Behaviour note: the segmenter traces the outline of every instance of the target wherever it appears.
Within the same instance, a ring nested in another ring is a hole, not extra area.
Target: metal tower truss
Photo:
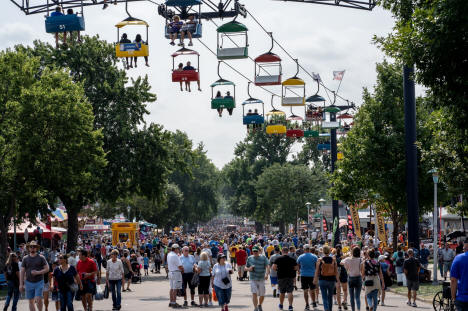
[[[319,4],[349,8],[359,9],[364,10],[372,10],[376,5],[376,0],[277,0],[275,1],[293,2],[304,3]]]
[[[27,15],[38,14],[47,14],[54,11],[56,6],[60,5],[65,11],[70,8],[78,8],[90,6],[103,5],[105,1],[101,0],[9,0]],[[226,0],[215,3],[216,0],[202,0],[203,4],[210,10],[206,12],[200,12],[199,18],[203,19],[232,18],[236,17],[239,15],[246,17],[247,13],[245,7],[236,0]],[[171,18],[174,14],[178,14],[183,18],[188,16],[191,9],[190,7],[181,8],[177,7],[175,12],[169,9],[163,4],[158,6],[158,13],[166,18]],[[108,0],[105,2],[109,4],[119,3],[149,1],[154,4],[157,1],[141,0]],[[197,12],[196,7],[193,11]]]
[[[178,15],[182,19],[187,19],[188,15],[195,13],[199,19],[203,19],[207,20],[229,18],[234,18],[240,15],[245,18],[247,15],[247,11],[244,6],[245,5],[240,4],[238,0],[231,0],[219,1],[219,3],[215,3],[216,0],[201,0],[201,2],[210,10],[198,12],[198,6],[180,7],[173,7],[170,9],[164,4],[159,5],[158,10],[158,14],[162,16],[167,19],[171,19],[174,15]]]

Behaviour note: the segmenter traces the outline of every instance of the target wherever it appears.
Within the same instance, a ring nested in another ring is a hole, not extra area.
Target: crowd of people
[[[268,286],[274,298],[278,298],[278,310],[294,310],[294,291],[301,287],[306,310],[317,309],[320,300],[324,311],[331,311],[336,304],[339,311],[345,310],[360,311],[363,304],[367,311],[376,311],[379,305],[385,306],[385,292],[395,282],[406,285],[408,290],[407,305],[417,308],[417,294],[422,275],[421,270],[427,269],[430,252],[422,244],[420,249],[401,245],[393,252],[370,239],[357,242],[344,240],[342,244],[332,247],[330,242],[299,236],[267,235],[234,232],[222,234],[155,235],[147,238],[138,245],[123,243],[113,246],[108,240],[82,241],[79,251],[66,254],[64,249],[46,250],[40,251],[40,245],[33,241],[19,251],[9,253],[5,273],[8,283],[8,294],[4,307],[5,311],[12,305],[12,310],[16,311],[19,295],[23,291],[31,310],[50,310],[49,297],[57,311],[74,310],[74,300],[80,299],[84,310],[93,311],[93,300],[102,295],[102,287],[112,298],[113,310],[121,310],[123,292],[132,291],[131,283],[151,274],[162,274],[169,282],[169,308],[195,307],[208,308],[217,302],[222,311],[229,311],[234,277],[240,282],[249,282],[254,311],[262,311]],[[459,310],[465,310],[468,303],[468,238],[463,245],[465,251],[456,257],[451,249],[445,247],[439,251],[443,275],[450,273],[453,299]],[[177,303],[177,299],[184,299],[182,304]],[[365,298],[361,304],[362,290]]]

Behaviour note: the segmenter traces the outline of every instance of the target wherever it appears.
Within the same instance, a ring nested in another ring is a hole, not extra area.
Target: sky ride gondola
[[[240,22],[235,21],[231,21],[217,28],[217,58],[221,60],[238,59],[248,58],[248,28]],[[233,38],[234,37],[240,37],[244,39],[239,46]]]
[[[286,132],[286,136],[292,138],[299,138],[304,137],[304,131],[302,128],[302,124],[303,118],[299,116],[294,114],[292,111],[292,106],[291,108],[291,112],[292,114],[285,120],[289,121],[288,123],[288,127]]]
[[[198,52],[190,49],[182,48],[177,51],[171,55],[173,59],[172,82],[180,82],[178,83],[187,82],[191,82],[200,81],[199,67],[200,61],[200,56]],[[180,56],[197,56],[197,66],[192,69],[183,69],[187,67],[180,68],[176,68],[175,59]]]
[[[174,7],[180,14],[177,15],[184,20],[188,20],[182,28],[184,32],[184,27],[188,27],[191,23],[193,26],[185,29],[191,31],[192,38],[202,38],[202,24],[200,19],[202,0],[166,0],[165,7]],[[170,39],[169,29],[169,25],[173,16],[178,14],[174,14],[166,15],[165,36],[168,39]],[[189,12],[194,6],[198,6],[198,12]],[[181,37],[181,32],[176,35],[179,40]]]
[[[281,85],[282,77],[282,71],[281,58],[277,55],[271,52],[274,46],[274,41],[272,33],[268,33],[271,37],[272,43],[271,49],[267,52],[255,58],[255,86],[264,86]]]
[[[250,95],[250,83],[252,82],[248,82],[247,92],[249,96],[249,98],[245,100],[242,104],[243,112],[243,124],[248,126],[248,128],[250,124],[253,128],[261,127],[260,126],[265,123],[264,103],[262,100],[254,98]],[[245,106],[248,105],[253,105],[254,107],[259,107],[260,104],[262,109],[260,114],[258,108],[256,109],[252,112],[250,108],[247,113],[246,115],[245,110]]]
[[[287,131],[286,126],[286,121],[285,114],[283,111],[279,110],[276,109],[273,104],[273,99],[275,95],[272,95],[271,102],[272,110],[267,113],[266,116],[267,121],[266,132],[268,134],[274,134],[281,135],[286,134]]]
[[[78,15],[78,13],[69,14],[69,13],[65,14],[65,12],[61,13],[56,11],[49,15],[48,13],[45,20],[45,24],[46,32],[56,34],[54,33],[59,33],[79,31],[85,31],[85,24],[83,12],[83,1],[81,1],[81,13],[80,11],[81,16]]]
[[[298,60],[295,60],[297,65],[297,71],[295,76],[286,80],[282,84],[282,106],[305,106],[305,82],[301,79],[297,77],[299,70],[299,65]]]
[[[235,87],[236,87],[234,83],[228,80],[223,79],[220,75],[220,70],[219,72],[221,61],[218,61],[218,73],[219,79],[211,84],[212,92],[211,105],[211,109],[215,109],[218,111],[220,118],[222,115],[222,110],[226,108],[231,116],[232,112],[235,107]],[[226,86],[233,91],[232,96],[230,92],[231,91],[227,91],[225,96],[222,95],[221,89]]]
[[[116,57],[122,58],[133,57],[148,57],[149,55],[148,33],[149,25],[145,21],[129,16],[124,20],[116,24],[115,26],[117,29],[117,41],[115,47]],[[120,29],[127,26],[146,26],[146,41],[138,42],[123,42],[120,38]]]

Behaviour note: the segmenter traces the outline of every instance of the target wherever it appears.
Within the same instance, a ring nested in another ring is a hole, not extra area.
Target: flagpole
[[[344,69],[342,77],[340,80],[339,85],[336,91],[336,94],[338,94],[343,78],[344,80],[344,75],[345,71]]]

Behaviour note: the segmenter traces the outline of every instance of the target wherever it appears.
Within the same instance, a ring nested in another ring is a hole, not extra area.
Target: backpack
[[[335,269],[335,259],[333,258],[331,263],[325,263],[325,261],[321,260],[321,275],[324,276],[335,276],[337,271]]]
[[[398,255],[396,262],[396,267],[402,267],[404,264],[404,258],[402,252],[399,251],[397,255]]]
[[[364,269],[365,267],[365,275],[368,276],[373,276],[378,275],[378,274],[380,270],[380,264],[378,263],[374,263],[370,260],[367,260],[366,259]]]

